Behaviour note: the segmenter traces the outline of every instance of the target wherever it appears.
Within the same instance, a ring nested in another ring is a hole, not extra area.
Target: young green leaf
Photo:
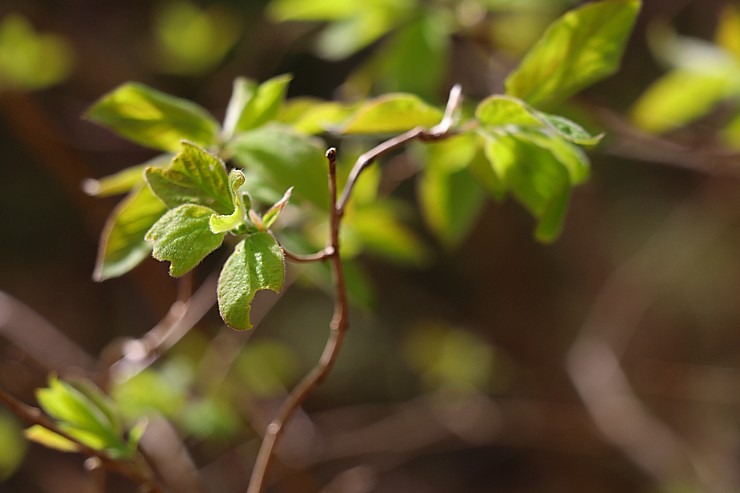
[[[614,73],[617,69],[628,37],[632,29],[641,4],[640,0],[606,0],[592,3],[570,11],[551,25],[543,36],[529,52],[520,65],[506,80],[506,93],[524,100],[536,107],[552,106],[564,100],[580,90]]]
[[[487,98],[480,103],[476,110],[476,118],[485,128],[489,129],[513,127],[526,128],[544,129],[576,144],[587,146],[594,146],[602,139],[602,135],[593,136],[575,122],[561,116],[546,113],[536,110],[518,98],[502,95],[495,95]]]
[[[293,187],[290,187],[285,193],[282,198],[278,201],[263,215],[262,220],[265,229],[269,229],[274,223],[276,221],[288,202],[292,193]]]
[[[431,127],[439,123],[443,115],[440,110],[427,104],[415,95],[402,93],[395,93],[381,96],[362,104],[350,118],[341,128],[342,134],[372,134],[395,133],[406,131],[418,126]]]
[[[64,452],[75,452],[79,450],[78,444],[50,430],[39,425],[33,425],[25,430],[24,434],[27,439],[56,450]]]
[[[169,167],[165,168],[150,167],[145,170],[145,178],[154,192],[170,209],[183,204],[196,204],[210,208],[221,214],[229,214],[234,210],[228,184],[228,178],[225,165],[221,160],[198,146],[188,142],[182,142],[182,149],[175,157]]]
[[[233,328],[241,330],[253,327],[249,318],[252,299],[257,291],[267,289],[278,292],[282,289],[284,283],[285,269],[283,253],[277,242],[269,233],[259,232],[248,236],[237,245],[234,251],[224,265],[219,278],[217,291],[219,310],[224,321]]]
[[[270,124],[240,135],[232,140],[230,149],[234,154],[235,161],[249,172],[254,174],[256,179],[269,186],[275,191],[276,199],[285,190],[294,186],[293,196],[300,201],[308,201],[324,209],[328,208],[328,190],[327,165],[323,149],[315,140],[296,133],[286,126]]]
[[[571,186],[571,178],[565,166],[551,149],[541,146],[539,142],[522,133],[500,134],[488,141],[486,148],[486,153],[497,175],[512,193],[538,220],[538,224],[535,235],[538,240],[545,242],[553,241],[560,232],[567,202],[568,191]]]
[[[102,232],[96,265],[93,276],[96,281],[100,281],[119,276],[131,270],[143,260],[148,257],[151,251],[151,245],[145,241],[145,234],[154,223],[166,212],[167,208],[146,185],[142,185],[135,189],[121,202],[115,208],[108,219]]]
[[[104,96],[90,108],[86,114],[87,118],[108,128],[126,138],[145,146],[166,151],[178,151],[181,140],[186,139],[207,147],[215,144],[218,139],[219,125],[203,108],[189,101],[171,96],[141,84],[129,83],[119,87]]]
[[[351,107],[335,102],[306,97],[299,97],[287,100],[276,117],[276,121],[287,124],[298,132],[311,135],[324,132],[347,119],[352,112]]]
[[[227,114],[224,124],[224,140],[228,139],[236,133],[241,133],[259,127],[276,118],[276,117],[285,98],[286,90],[293,77],[287,74],[275,77],[257,86],[252,82],[242,78],[235,79],[233,94],[227,109]]]
[[[153,256],[160,261],[171,261],[169,273],[174,277],[179,277],[190,271],[208,255],[220,246],[224,237],[224,233],[216,234],[212,233],[209,226],[209,219],[215,213],[212,209],[200,205],[190,204],[184,204],[170,210],[159,219],[146,234],[146,240],[153,243]]]
[[[139,185],[144,184],[144,170],[149,166],[164,167],[172,160],[172,155],[168,154],[163,154],[144,163],[130,167],[108,176],[98,179],[88,179],[83,182],[83,190],[89,195],[101,197],[116,195],[128,192]]]
[[[244,201],[240,190],[241,186],[245,183],[246,179],[242,171],[234,169],[229,173],[229,188],[231,193],[234,210],[233,213],[226,215],[213,214],[209,220],[209,226],[211,231],[215,234],[224,233],[238,227],[240,225],[244,224],[248,208]]]

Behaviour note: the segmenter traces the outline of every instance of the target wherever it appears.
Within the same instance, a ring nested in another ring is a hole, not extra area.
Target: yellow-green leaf
[[[378,134],[403,132],[419,126],[424,127],[431,127],[439,123],[442,117],[442,111],[429,105],[415,95],[402,93],[392,93],[370,100],[360,106],[357,110],[341,128],[343,134]]]

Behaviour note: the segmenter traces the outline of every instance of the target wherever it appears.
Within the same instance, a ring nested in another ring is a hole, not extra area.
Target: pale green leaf
[[[56,450],[64,452],[77,452],[79,449],[79,445],[72,441],[39,425],[34,425],[24,431],[24,434],[27,439]]]
[[[443,115],[442,111],[427,104],[415,95],[402,93],[394,93],[379,97],[362,104],[358,109],[341,128],[342,134],[372,134],[395,133],[406,131],[419,126],[424,127],[431,127],[439,123]]]
[[[139,185],[144,184],[144,171],[147,167],[154,166],[162,167],[168,165],[173,156],[169,154],[163,154],[152,159],[144,163],[130,167],[108,176],[98,179],[90,179],[83,181],[83,190],[89,195],[103,197],[125,193]]]
[[[294,186],[293,196],[299,201],[308,201],[324,209],[328,208],[328,167],[323,148],[318,141],[296,133],[286,126],[274,124],[270,124],[237,136],[231,143],[230,149],[234,154],[235,162],[246,170],[250,178],[248,185],[252,185],[252,176],[256,174],[259,181],[273,189],[277,198],[287,189]]]
[[[127,83],[115,89],[101,98],[86,113],[87,118],[109,128],[120,135],[142,145],[167,151],[178,151],[181,140],[186,139],[207,147],[215,144],[218,139],[219,127],[217,122],[201,107],[189,101],[171,96],[139,83]]]
[[[501,134],[489,140],[486,147],[486,153],[490,160],[494,170],[506,187],[538,220],[536,235],[538,240],[545,242],[554,240],[559,233],[564,217],[567,192],[571,186],[568,171],[551,150],[540,146],[522,134]]]
[[[719,102],[737,90],[734,83],[730,77],[719,74],[680,69],[675,69],[665,75],[649,86],[636,102],[631,110],[631,117],[635,124],[646,131],[656,133],[663,133],[687,124],[705,115]]]
[[[257,86],[253,83],[244,79],[236,79],[234,87],[234,94],[228,108],[227,117],[224,124],[224,133],[227,139],[234,134],[244,132],[259,127],[276,118],[285,97],[286,92],[292,76],[286,74],[275,77]]]
[[[419,196],[422,214],[428,226],[444,243],[448,247],[455,247],[461,242],[475,223],[484,202],[483,192],[467,169],[451,170],[440,167],[429,166],[421,174],[419,184]]]
[[[304,97],[288,99],[277,114],[276,121],[290,125],[296,131],[310,135],[324,132],[331,128],[336,126],[351,114],[351,108],[339,103]]]
[[[640,0],[606,0],[582,6],[567,13],[551,25],[540,40],[528,53],[520,65],[506,80],[506,93],[524,100],[536,107],[551,106],[569,97],[580,90],[614,73],[618,68],[623,51],[641,5]]]
[[[256,291],[269,289],[278,293],[284,285],[285,269],[283,253],[276,241],[269,233],[259,232],[248,236],[237,245],[234,251],[224,265],[219,278],[217,291],[219,308],[223,320],[233,328],[241,330],[251,328],[250,313],[251,303]]]
[[[209,221],[214,211],[208,207],[192,204],[184,204],[170,210],[159,219],[146,234],[146,239],[153,243],[153,256],[160,261],[171,261],[169,272],[174,277],[179,277],[190,271],[208,255],[220,246],[223,240],[224,233],[215,234],[210,231]]]
[[[182,142],[182,149],[175,157],[170,165],[166,168],[148,167],[145,172],[146,180],[153,191],[170,209],[183,204],[196,204],[211,208],[221,214],[229,214],[234,210],[229,189],[227,172],[223,161],[198,146],[188,142]]]
[[[558,133],[561,137],[570,142],[583,146],[591,147],[597,145],[603,137],[604,134],[592,135],[580,125],[564,117],[557,115],[538,112],[538,115],[545,120],[548,125]]]
[[[135,189],[122,201],[118,204],[109,217],[102,232],[93,279],[100,281],[119,276],[131,270],[143,260],[148,257],[151,251],[151,245],[144,239],[147,231],[167,210],[166,206],[153,193],[146,185],[142,185]]]
[[[229,173],[229,187],[232,199],[234,209],[233,213],[226,215],[213,214],[209,220],[209,226],[211,231],[215,234],[224,233],[244,224],[248,207],[246,207],[240,190],[246,179],[242,171],[234,169]]]
[[[269,229],[274,223],[276,221],[287,204],[291,196],[293,188],[291,186],[285,193],[281,199],[268,209],[263,216],[262,221],[265,229]]]

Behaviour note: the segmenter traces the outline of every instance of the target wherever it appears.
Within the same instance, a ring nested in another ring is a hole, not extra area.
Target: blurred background
[[[282,492],[697,492],[740,492],[740,311],[738,307],[740,228],[740,156],[740,18],[732,3],[715,0],[646,0],[619,73],[578,95],[563,112],[607,137],[591,154],[591,180],[574,191],[562,238],[548,246],[532,239],[533,218],[511,200],[483,204],[458,242],[440,240],[417,209],[413,154],[400,154],[385,166],[380,188],[405,204],[404,222],[423,246],[410,259],[360,255],[351,329],[334,372],[307,402],[287,431],[269,491]],[[235,76],[263,80],[287,72],[294,76],[287,96],[351,101],[391,91],[409,91],[442,106],[450,86],[459,82],[471,102],[502,91],[504,78],[551,21],[580,2],[562,0],[168,1],[146,2],[2,0],[0,12],[0,386],[30,405],[50,374],[90,376],[131,349],[125,343],[158,327],[183,329],[161,358],[107,386],[127,420],[147,414],[151,424],[143,443],[176,492],[233,492],[245,490],[262,431],[288,390],[318,360],[331,314],[331,299],[314,277],[290,268],[291,287],[282,295],[257,296],[254,332],[238,333],[222,326],[211,295],[218,259],[206,261],[190,279],[178,282],[167,275],[167,265],[148,260],[127,275],[100,283],[91,280],[101,229],[119,198],[86,196],[82,185],[155,156],[80,117],[97,98],[126,81],[137,81],[198,103],[222,119]],[[17,418],[0,408],[0,492],[98,492],[94,475],[86,474],[82,455],[59,453],[25,441]],[[112,475],[104,491],[135,491],[135,485]],[[177,300],[196,292],[184,321]]]

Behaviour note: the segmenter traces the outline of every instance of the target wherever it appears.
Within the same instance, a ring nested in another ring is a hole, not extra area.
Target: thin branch
[[[263,489],[267,474],[274,458],[274,450],[287,422],[295,411],[312,392],[329,374],[338,356],[348,325],[348,302],[343,268],[339,251],[339,235],[341,223],[341,214],[337,204],[336,165],[336,149],[330,148],[326,154],[329,166],[329,188],[331,204],[330,231],[330,247],[333,251],[331,258],[336,296],[333,317],[330,324],[330,334],[318,363],[313,369],[293,390],[283,404],[277,416],[267,428],[249,483],[247,493],[260,493]]]
[[[316,253],[307,255],[295,254],[287,250],[285,247],[281,246],[286,259],[295,263],[307,263],[327,260],[329,258],[333,255],[334,249],[330,246],[327,247]]]
[[[80,453],[92,458],[96,458],[106,469],[117,473],[144,487],[149,493],[164,493],[155,479],[150,467],[144,460],[133,461],[112,459],[103,451],[92,448],[81,442],[57,426],[55,422],[46,417],[39,409],[28,405],[20,401],[0,388],[0,402],[17,417],[31,426],[35,425],[40,426],[74,443],[77,447]]]
[[[462,99],[461,86],[456,84],[450,91],[444,115],[439,124],[432,128],[417,127],[381,143],[358,158],[350,173],[341,196],[337,210],[339,216],[343,214],[357,180],[362,172],[378,158],[415,140],[430,141],[439,140],[450,137],[456,134],[453,128]]]

